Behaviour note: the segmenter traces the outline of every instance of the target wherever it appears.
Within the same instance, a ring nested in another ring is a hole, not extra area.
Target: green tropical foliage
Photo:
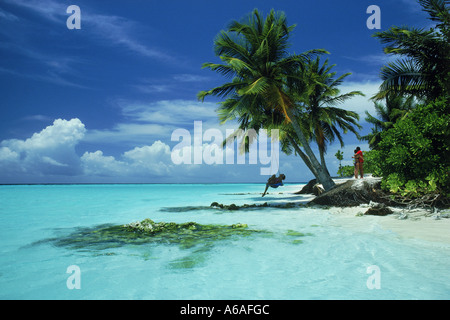
[[[405,26],[401,27],[394,26],[385,31],[376,33],[374,36],[380,39],[381,43],[386,45],[383,52],[400,56],[398,60],[383,67],[381,71],[382,84],[379,92],[374,98],[382,99],[389,95],[411,95],[427,101],[431,101],[450,92],[450,2],[446,0],[418,0],[424,9],[429,15],[429,19],[436,23],[436,27],[428,30]]]
[[[422,197],[427,194],[437,194],[434,201],[438,199],[445,204],[450,196],[450,76],[450,0],[418,0],[424,11],[429,14],[429,19],[436,23],[436,27],[427,30],[410,27],[392,27],[388,30],[374,34],[385,46],[385,53],[399,55],[400,59],[381,68],[381,77],[383,81],[378,94],[373,99],[378,100],[385,99],[386,105],[376,104],[378,119],[367,113],[366,120],[374,125],[372,133],[364,137],[370,143],[373,171],[383,177],[382,187],[394,194],[409,198]],[[419,103],[414,106],[413,99]]]
[[[443,194],[450,194],[450,124],[449,99],[443,99],[426,105],[420,105],[404,119],[394,124],[393,128],[382,133],[377,150],[373,150],[377,170],[386,178],[382,182],[384,187],[394,193],[399,193],[403,195],[418,196],[425,193],[438,191]]]
[[[338,88],[349,74],[337,77],[328,61],[321,63],[319,56],[327,51],[320,49],[312,50],[297,54],[289,54],[289,37],[295,26],[289,26],[284,13],[271,11],[265,18],[255,9],[247,18],[241,21],[234,21],[216,37],[214,44],[215,54],[221,58],[221,63],[206,63],[202,66],[227,77],[229,81],[220,86],[197,94],[200,101],[209,95],[222,98],[218,111],[220,122],[236,120],[241,130],[280,129],[281,150],[288,154],[294,153],[300,156],[319,182],[328,190],[334,186],[325,164],[326,145],[337,139],[343,144],[342,133],[352,132],[358,136],[358,114],[337,107],[352,97],[363,94],[358,91],[342,94]],[[392,28],[374,35],[385,45],[385,53],[399,56],[398,60],[383,67],[381,71],[382,84],[378,94],[374,96],[376,116],[367,113],[366,122],[373,124],[372,132],[361,139],[368,141],[372,150],[365,153],[365,171],[383,177],[382,186],[393,193],[411,197],[418,197],[428,192],[450,196],[450,135],[449,131],[450,125],[450,17],[448,0],[418,0],[436,26],[429,30],[405,26]],[[353,166],[343,166],[338,172],[343,175],[353,175]],[[310,146],[312,142],[317,143],[320,159],[316,157]],[[253,141],[247,136],[245,148]]]
[[[361,127],[358,122],[360,116],[355,112],[336,107],[354,96],[363,95],[360,91],[353,91],[342,95],[338,87],[350,73],[345,74],[335,79],[336,72],[330,72],[335,65],[328,66],[328,59],[321,66],[319,57],[316,58],[308,60],[302,69],[298,71],[298,76],[302,78],[305,84],[305,89],[301,92],[291,92],[290,94],[295,97],[296,104],[299,111],[299,119],[301,126],[309,140],[315,142],[318,146],[320,158],[320,162],[323,168],[328,171],[325,160],[327,145],[332,143],[336,138],[340,143],[342,148],[344,144],[342,135],[350,131],[359,137],[358,131]],[[298,153],[313,173],[314,169],[301,150],[301,144],[296,138],[292,129],[285,126],[283,129],[285,138],[282,142],[282,149],[285,153],[290,154],[294,151]]]
[[[339,162],[339,166],[338,173],[342,178],[343,176],[341,169],[342,171],[342,165],[341,163],[344,158],[343,156],[343,152],[340,151],[342,150],[338,150],[335,154],[335,156]]]
[[[361,140],[365,140],[369,142],[369,147],[372,149],[376,148],[381,139],[381,132],[391,129],[397,121],[404,118],[409,111],[413,109],[415,105],[413,97],[405,98],[402,96],[386,96],[385,99],[386,103],[384,104],[378,101],[375,101],[375,108],[378,118],[373,116],[367,111],[365,121],[373,125],[372,132],[360,138]]]
[[[335,65],[328,66],[328,59],[321,65],[319,56],[314,60],[309,60],[301,72],[306,85],[305,91],[301,92],[297,99],[303,107],[304,111],[301,115],[302,127],[308,129],[311,139],[315,141],[319,149],[320,157],[322,166],[326,168],[325,160],[326,146],[338,138],[342,148],[344,144],[341,132],[345,134],[349,131],[359,137],[358,131],[361,127],[358,122],[360,116],[355,112],[336,107],[357,95],[365,96],[359,91],[353,91],[348,93],[342,94],[338,88],[350,73],[343,74],[339,77],[335,78],[336,72],[330,72]]]

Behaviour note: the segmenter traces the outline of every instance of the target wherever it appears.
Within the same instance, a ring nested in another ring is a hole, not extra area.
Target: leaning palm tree
[[[216,55],[220,56],[223,63],[206,63],[202,66],[230,77],[232,81],[207,91],[202,91],[197,95],[201,101],[207,96],[213,95],[227,99],[219,107],[219,114],[222,122],[232,119],[239,119],[241,127],[262,128],[264,124],[261,120],[261,116],[277,117],[281,115],[284,121],[290,124],[305,153],[314,169],[313,173],[322,184],[325,190],[329,190],[335,185],[328,172],[322,168],[309,144],[308,137],[300,126],[299,121],[300,114],[293,98],[289,93],[293,91],[301,92],[304,88],[304,81],[295,71],[302,67],[306,60],[315,54],[325,53],[325,50],[312,50],[299,54],[289,55],[287,51],[289,46],[288,37],[295,26],[288,26],[285,13],[276,13],[272,10],[265,19],[256,8],[248,18],[241,22],[235,21],[230,24],[226,31],[222,31],[214,41]]]
[[[300,71],[306,83],[306,89],[299,95],[298,100],[304,107],[305,111],[302,115],[302,120],[305,127],[309,127],[311,137],[318,145],[322,167],[326,170],[325,156],[327,144],[332,142],[337,138],[342,146],[344,145],[341,132],[346,133],[349,131],[360,137],[356,129],[362,129],[358,122],[360,116],[355,112],[336,107],[338,105],[358,95],[365,96],[361,91],[353,91],[348,93],[342,94],[338,88],[346,77],[352,73],[347,73],[335,79],[336,72],[330,72],[335,65],[328,65],[328,59],[321,65],[319,56],[314,60],[309,60],[304,68]]]
[[[381,71],[382,84],[379,93],[374,97],[379,100],[383,99],[388,95],[410,95],[422,99],[430,101],[441,95],[450,93],[450,0],[418,0],[424,9],[429,15],[431,20],[437,23],[435,29],[425,30],[412,27],[392,27],[386,31],[375,33],[374,36],[380,39],[381,43],[388,45],[383,49],[386,54],[395,54],[400,55],[400,59],[383,67]]]

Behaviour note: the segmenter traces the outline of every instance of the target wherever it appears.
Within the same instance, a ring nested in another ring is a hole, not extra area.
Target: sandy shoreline
[[[405,239],[415,239],[450,245],[450,209],[443,210],[438,212],[430,212],[429,210],[417,209],[409,210],[402,208],[394,207],[390,207],[394,213],[386,216],[376,216],[362,215],[369,208],[369,204],[352,207],[332,207],[326,210],[332,214],[332,223],[344,227],[370,232],[375,227],[380,227],[384,230],[392,232]],[[312,195],[304,195],[303,203],[308,202],[315,197]],[[345,182],[354,178],[334,179],[337,184]],[[291,186],[289,189],[298,191],[305,185]],[[364,180],[376,179],[369,176]]]
[[[406,210],[390,207],[394,212],[392,215],[380,216],[360,215],[367,210],[368,206],[358,206],[345,208],[333,207],[328,210],[333,216],[332,223],[348,228],[355,229],[365,232],[370,232],[376,226],[381,227],[383,230],[392,232],[405,239],[415,239],[441,243],[450,245],[450,218],[437,218],[428,211],[424,210]],[[450,210],[445,210],[441,212],[445,214],[450,212]]]

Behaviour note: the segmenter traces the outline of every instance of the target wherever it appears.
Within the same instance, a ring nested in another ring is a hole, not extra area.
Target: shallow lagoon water
[[[280,209],[276,208],[261,208],[233,211],[207,208],[214,201],[226,204],[279,203],[305,199],[309,196],[292,195],[300,185],[291,185],[274,190],[262,199],[260,195],[265,186],[258,184],[118,185],[38,185],[0,186],[0,298],[5,299],[284,299],[450,299],[450,249],[449,245],[402,238],[376,225],[367,225],[363,229],[347,228],[336,223],[336,217],[325,209],[309,208]],[[126,244],[102,248],[88,246],[77,249],[57,245],[47,240],[67,237],[81,230],[107,224],[118,225],[142,220],[148,218],[157,221],[184,223],[194,221],[200,224],[230,225],[244,222],[248,229],[266,231],[249,235],[236,235],[215,241],[213,240],[186,247],[171,243]],[[68,289],[66,283],[69,275],[66,271],[71,264],[80,267],[81,289]],[[368,289],[367,282],[371,275],[369,266],[378,266],[380,289]]]

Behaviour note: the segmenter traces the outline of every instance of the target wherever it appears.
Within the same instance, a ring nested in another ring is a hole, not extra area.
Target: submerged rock
[[[158,210],[160,211],[167,212],[184,212],[202,210],[214,210],[221,209],[230,211],[243,210],[250,210],[256,208],[264,208],[268,207],[273,208],[286,209],[305,206],[302,204],[292,202],[278,203],[269,204],[267,201],[261,204],[249,204],[237,205],[233,203],[229,205],[224,204],[216,202],[212,202],[209,206],[191,206],[169,207],[164,207]]]
[[[164,207],[159,209],[159,211],[166,212],[186,212],[191,211],[204,210],[211,209],[210,207],[206,206],[180,206],[178,207]]]
[[[239,205],[233,204],[227,205],[216,202],[212,202],[210,206],[210,207],[214,208],[218,208],[226,210],[234,211],[235,210],[243,210],[255,208],[263,208],[267,207],[274,208],[286,209],[298,207],[304,205],[289,202],[285,203],[281,203],[267,204],[269,203],[265,202],[262,204],[247,204]]]
[[[218,202],[212,202],[210,206],[211,207],[218,207],[223,208],[223,204],[219,204]]]
[[[239,206],[235,204],[226,205],[216,202],[212,202],[214,203],[211,203],[210,207],[223,209],[228,210],[235,210],[251,208],[260,207],[267,207],[268,205],[266,201],[263,205],[252,204],[245,204],[241,206]]]
[[[245,224],[237,223],[239,224],[234,224],[230,226],[233,228],[247,228],[248,226],[249,225]]]
[[[317,181],[316,179],[312,179],[299,191],[293,194],[311,194],[313,193],[313,189],[316,184],[317,186]]]
[[[260,206],[264,206],[267,207],[267,202],[263,204],[265,205],[249,204],[245,204],[241,206],[238,206],[233,203],[229,205],[224,204],[216,202],[211,203],[211,205],[212,208],[218,208],[228,210],[238,210],[243,208],[247,209],[248,208],[255,208]]]
[[[133,222],[129,224],[123,226],[129,231],[136,232],[140,232],[148,234],[154,234],[162,232],[169,232],[178,231],[183,229],[190,230],[196,230],[196,222],[190,222],[179,224],[172,222],[169,223],[163,222],[156,223],[152,220],[148,218],[140,222]]]
[[[374,215],[383,216],[388,215],[393,213],[393,211],[383,203],[374,203],[372,202],[369,209],[363,214],[366,215]]]
[[[325,191],[317,181],[316,179],[311,179],[300,191],[293,193],[296,194],[313,194],[316,196],[320,195]]]
[[[269,233],[265,231],[253,230],[249,229],[247,224],[239,223],[231,225],[205,225],[194,222],[181,223],[169,222],[155,222],[149,218],[144,220],[123,225],[102,225],[92,228],[78,228],[73,232],[65,236],[43,240],[38,243],[49,242],[56,246],[77,249],[100,250],[120,247],[125,245],[160,244],[173,244],[178,245],[182,248],[189,248],[197,245],[204,246],[210,246],[216,242],[227,239],[233,236],[249,236],[258,233]]]

